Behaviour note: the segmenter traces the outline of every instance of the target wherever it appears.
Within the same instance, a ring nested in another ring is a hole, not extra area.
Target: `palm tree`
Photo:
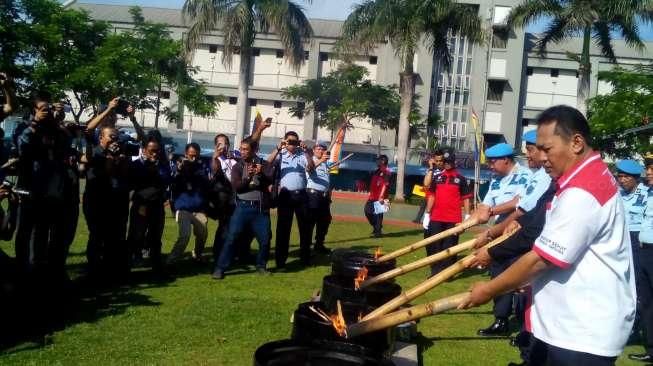
[[[388,41],[401,61],[400,84],[401,107],[400,112],[397,155],[398,159],[397,181],[395,200],[404,201],[404,177],[410,130],[409,116],[415,91],[415,75],[413,65],[415,54],[422,43],[426,45],[436,58],[441,59],[445,67],[449,67],[451,60],[449,49],[449,36],[454,33],[464,36],[472,43],[480,43],[485,39],[481,21],[474,6],[459,4],[452,0],[367,0],[355,6],[343,25],[340,50],[360,49],[367,53],[377,47],[379,43]]]
[[[541,55],[545,54],[547,46],[552,42],[558,43],[575,36],[582,35],[583,44],[580,56],[569,54],[571,58],[579,63],[579,80],[577,88],[577,108],[585,111],[587,101],[589,97],[591,68],[590,57],[590,44],[593,42],[610,62],[616,63],[616,56],[612,45],[613,35],[616,33],[622,36],[628,46],[643,52],[645,47],[639,35],[638,19],[648,23],[653,21],[653,1],[649,0],[527,0],[513,8],[507,18],[507,24],[511,27],[524,27],[544,17],[551,18],[546,28],[537,42],[536,49]]]
[[[275,32],[278,36],[284,49],[284,55],[296,73],[304,62],[304,43],[308,41],[313,33],[312,28],[301,6],[289,0],[186,0],[182,9],[184,22],[190,21],[190,25],[185,42],[185,50],[187,55],[191,56],[203,37],[211,31],[217,29],[222,30],[224,51],[222,57],[222,61],[226,68],[231,68],[234,54],[240,54],[237,112],[236,121],[236,143],[242,140],[246,127],[249,77],[254,40],[257,33]]]

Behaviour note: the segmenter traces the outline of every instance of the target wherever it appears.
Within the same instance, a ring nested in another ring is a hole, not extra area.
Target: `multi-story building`
[[[415,68],[418,78],[416,89],[421,110],[432,114],[437,113],[443,120],[441,127],[430,135],[438,138],[441,143],[470,151],[474,142],[474,131],[470,123],[472,113],[477,113],[487,146],[502,141],[519,145],[521,135],[540,111],[549,106],[557,104],[576,105],[577,63],[567,58],[566,51],[579,53],[581,40],[576,38],[560,44],[552,44],[543,58],[533,52],[537,36],[518,29],[513,31],[505,26],[506,15],[519,0],[460,0],[476,7],[492,40],[482,45],[472,45],[463,37],[450,35],[451,64],[448,70],[423,47],[415,56]],[[248,112],[250,122],[259,110],[264,117],[273,116],[273,126],[264,133],[268,141],[281,137],[288,130],[295,130],[305,139],[331,139],[331,131],[317,126],[314,116],[307,114],[299,118],[291,116],[289,109],[298,102],[282,98],[282,88],[326,75],[339,64],[333,47],[339,37],[342,21],[311,19],[315,37],[306,45],[305,64],[296,73],[286,62],[281,44],[275,34],[257,33],[250,77]],[[198,78],[207,82],[209,94],[226,96],[215,117],[203,118],[184,112],[184,118],[168,129],[234,134],[235,129],[239,56],[235,55],[230,70],[222,64],[222,37],[219,31],[206,36],[194,55],[193,65],[199,69]],[[375,153],[382,152],[394,157],[396,131],[384,131],[365,120],[357,120],[347,137],[347,146],[350,151]],[[367,68],[370,80],[383,85],[398,85],[400,64],[390,45],[386,43],[378,46],[371,54],[357,56],[355,63]],[[133,26],[128,6],[78,4],[74,6],[88,11],[94,18],[107,21],[118,31],[128,30]],[[173,36],[180,40],[186,30],[179,9],[145,8],[142,13],[147,20],[167,24]],[[619,64],[651,63],[653,43],[647,44],[647,52],[640,54],[617,39],[614,44]],[[614,67],[594,46],[591,51],[592,70],[591,95],[608,91],[610,86],[597,80],[598,72]],[[154,112],[140,111],[140,118],[145,126],[154,126]],[[176,108],[176,97],[173,91],[164,93],[164,107]]]

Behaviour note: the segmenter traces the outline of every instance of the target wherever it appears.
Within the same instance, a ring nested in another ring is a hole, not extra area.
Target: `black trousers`
[[[103,195],[85,194],[83,208],[87,223],[89,234],[87,246],[87,256],[89,272],[95,275],[99,274],[104,275],[108,278],[115,276],[125,276],[129,270],[129,252],[126,241],[127,227],[129,212],[129,196],[125,194],[113,194],[107,193]]]
[[[428,256],[438,253],[458,244],[459,238],[457,234],[435,242],[426,246],[426,252]],[[424,238],[430,237],[455,226],[455,223],[450,223],[435,221],[431,221],[429,224],[429,229],[424,231]],[[433,276],[445,269],[457,261],[457,256],[455,255],[444,260],[435,263],[431,265],[431,276]]]
[[[374,214],[374,201],[367,201],[364,207],[364,212],[367,219],[370,224],[373,228],[373,234],[381,234],[382,232],[383,214]]]
[[[648,354],[653,355],[653,244],[643,244],[639,251],[639,265],[637,273],[637,277],[639,285],[638,290],[638,299],[641,306],[642,315],[641,322],[645,337],[645,347]]]
[[[312,234],[315,229],[315,247],[323,247],[325,240],[332,218],[330,208],[331,201],[328,193],[312,190],[308,190],[308,218],[309,230],[312,236]]]
[[[145,248],[150,249],[150,258],[153,270],[160,270],[162,266],[162,258],[161,254],[162,242],[162,237],[165,224],[165,211],[163,202],[155,202],[146,204],[133,203],[130,210],[128,235],[127,240],[130,256],[139,256],[141,250]]]
[[[511,292],[506,294],[501,295],[494,298],[494,305],[493,312],[496,318],[507,318],[513,313],[513,301],[514,293]],[[489,271],[491,278],[495,278],[498,276],[515,262],[519,258],[517,257],[505,260],[492,261],[489,266]]]
[[[529,366],[610,366],[615,364],[616,357],[610,357],[600,356],[592,354],[574,351],[553,346],[546,343],[536,338],[533,338],[533,345],[531,350]]]
[[[278,217],[276,232],[275,259],[277,267],[284,267],[288,257],[290,234],[294,215],[297,219],[300,237],[300,260],[307,265],[310,261],[311,234],[307,218],[307,204],[308,198],[306,190],[290,191],[282,188],[278,197],[279,201],[277,213]]]

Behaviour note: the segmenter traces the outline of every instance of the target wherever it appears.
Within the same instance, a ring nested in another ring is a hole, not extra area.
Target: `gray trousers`
[[[205,214],[201,212],[192,212],[180,210],[176,212],[176,221],[178,225],[179,232],[178,237],[167,260],[168,263],[172,263],[182,256],[189,242],[191,233],[191,226],[195,237],[195,247],[193,252],[196,257],[201,257],[207,238],[207,224],[208,220]]]

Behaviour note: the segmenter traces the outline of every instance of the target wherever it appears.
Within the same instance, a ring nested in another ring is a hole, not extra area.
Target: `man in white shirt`
[[[512,291],[530,282],[532,288],[532,301],[526,312],[526,326],[534,335],[535,341],[530,365],[613,365],[625,345],[634,321],[636,300],[633,261],[628,230],[625,220],[625,212],[614,178],[598,154],[589,146],[590,136],[588,123],[580,112],[568,106],[555,106],[544,111],[538,118],[537,144],[544,167],[557,184],[556,194],[547,211],[544,229],[534,243],[533,250],[524,255],[501,275],[490,281],[475,284],[468,298],[460,304],[460,309],[482,305],[497,295]]]

